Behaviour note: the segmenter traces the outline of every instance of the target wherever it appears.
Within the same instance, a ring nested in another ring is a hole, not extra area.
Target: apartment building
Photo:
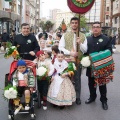
[[[85,15],[86,19],[87,17],[87,22],[90,24],[96,21],[100,21],[100,17],[101,5],[101,0],[96,0],[94,4],[90,10],[91,11],[88,11]]]
[[[15,1],[10,0],[8,1],[4,0],[0,0],[0,33],[2,33],[3,29],[6,29],[9,34],[13,28],[14,29],[17,31],[19,30],[20,15],[20,1],[18,0],[13,0]]]
[[[40,29],[37,27],[39,27],[40,15],[40,0],[0,0],[0,33],[2,33],[3,29],[7,29],[7,32],[10,33],[12,29],[16,30],[16,33],[20,32],[20,24],[25,23],[29,23],[32,30],[36,31],[36,29]]]
[[[113,11],[112,22],[112,26],[115,28],[114,33],[115,34],[120,34],[120,0],[115,0],[113,3]]]

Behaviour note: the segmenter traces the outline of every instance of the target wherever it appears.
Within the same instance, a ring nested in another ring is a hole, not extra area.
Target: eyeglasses
[[[97,29],[102,27],[98,26],[94,26],[91,28],[95,29],[93,28],[97,28]]]

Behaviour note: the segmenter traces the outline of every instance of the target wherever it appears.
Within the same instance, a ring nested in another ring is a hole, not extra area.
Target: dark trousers
[[[80,67],[80,63],[77,67],[77,71],[75,71],[74,78],[75,84],[76,98],[80,98],[81,92],[81,72],[82,68]]]
[[[43,96],[47,97],[48,89],[49,84],[48,80],[38,80],[38,90],[43,98]]]
[[[92,77],[88,77],[88,83],[90,94],[90,98],[92,99],[96,99],[97,96],[96,91],[96,87],[94,87],[95,83],[94,78]],[[102,102],[107,101],[107,96],[106,98],[107,90],[106,85],[101,85],[103,86],[99,86],[100,96],[101,94],[100,101]]]

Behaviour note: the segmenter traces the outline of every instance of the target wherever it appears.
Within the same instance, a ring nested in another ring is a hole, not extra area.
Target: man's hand
[[[77,40],[76,40],[79,45],[81,44],[81,41],[79,37],[77,37]]]
[[[29,54],[33,56],[35,56],[35,52],[34,51],[30,51]]]
[[[78,52],[70,52],[70,56],[75,57],[79,56],[78,55]]]

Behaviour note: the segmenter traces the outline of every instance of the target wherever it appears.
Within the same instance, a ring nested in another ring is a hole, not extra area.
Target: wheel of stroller
[[[31,120],[35,120],[36,119],[36,115],[35,114],[31,114]]]
[[[8,115],[8,119],[10,120],[14,120],[14,115]]]
[[[41,99],[39,91],[38,92],[38,108],[41,108]]]

